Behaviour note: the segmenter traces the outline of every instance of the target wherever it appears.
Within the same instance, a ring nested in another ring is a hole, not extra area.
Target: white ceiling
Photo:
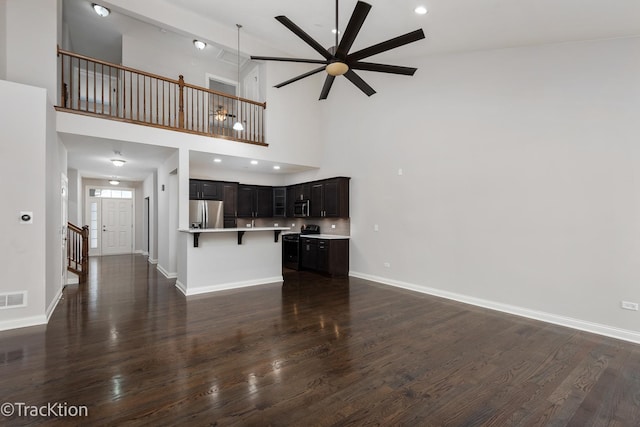
[[[452,52],[506,48],[519,46],[635,36],[640,35],[640,0],[613,0],[606,2],[591,0],[368,0],[372,8],[351,50],[354,51],[420,28],[425,31],[426,39],[373,57],[369,61],[411,66],[411,57]],[[302,1],[298,0],[138,0],[156,8],[177,7],[210,19],[213,24],[235,30],[235,23],[243,24],[243,37],[254,38],[292,56],[319,59],[319,55],[275,19],[276,15],[285,15],[324,46],[331,46],[335,37],[331,33],[335,20],[335,2],[331,0]],[[183,45],[192,50],[191,40],[199,35],[163,29],[157,22],[150,24],[114,11],[108,18],[100,18],[92,12],[90,0],[63,0],[63,19],[68,28],[72,47],[75,52],[116,62],[120,60],[121,34],[139,32],[142,25],[153,31],[162,30],[168,42]],[[111,176],[105,160],[114,152],[113,141],[100,140],[88,141],[66,136],[64,140],[69,152],[69,166],[97,177]],[[119,172],[124,179],[142,179],[155,163],[170,155],[168,149],[146,146],[121,154],[128,159],[127,165]],[[344,29],[357,0],[341,0],[339,28]],[[226,158],[222,167],[246,169],[246,159]],[[281,171],[274,171],[271,164],[263,164],[261,171],[267,173],[283,173],[297,170],[292,166],[283,165]],[[419,17],[412,10],[418,5],[425,5],[430,12]],[[223,45],[208,50],[207,54],[218,55]],[[212,161],[211,156],[198,156],[204,162]],[[242,52],[246,54],[261,55],[265,52]],[[232,53],[235,46],[227,46]]]
[[[165,161],[169,157],[174,153],[176,149],[142,144],[127,143],[101,138],[88,138],[76,135],[60,133],[60,137],[68,151],[68,168],[77,169],[83,177],[106,179],[116,177],[121,180],[134,181],[142,181]],[[121,167],[114,166],[110,160],[118,157],[125,159],[126,163]],[[117,150],[121,155],[114,154]]]
[[[368,0],[372,8],[352,49],[356,50],[420,28],[424,29],[428,39],[397,49],[401,56],[502,48],[528,45],[640,35],[640,2],[636,0],[614,0],[607,2],[592,0]],[[138,0],[158,8],[168,6],[184,9],[209,19],[216,24],[234,29],[236,23],[243,25],[243,34],[260,40],[289,54],[317,58],[317,54],[273,17],[284,14],[323,45],[331,46],[335,38],[331,33],[335,20],[335,2],[331,0],[302,1],[298,0]],[[100,44],[113,43],[119,33],[131,31],[133,27],[141,22],[116,12],[106,19],[97,18],[87,21],[85,13],[90,10],[90,2],[86,0],[64,0],[65,17],[72,30],[72,38],[79,43],[94,42]],[[341,0],[339,28],[344,29],[356,4],[357,0]],[[413,11],[417,5],[425,5],[429,11],[426,15],[416,15]],[[182,34],[183,37],[197,38],[198,34]],[[245,52],[256,56],[261,52]]]
[[[250,163],[253,159],[221,155],[209,153],[190,151],[190,164],[194,169],[203,170],[212,170],[219,169],[239,171],[251,173],[284,174],[296,173],[310,170],[312,168],[303,166],[269,161],[260,160],[255,164]],[[215,162],[214,159],[219,159],[221,162]],[[274,170],[274,165],[280,168]]]

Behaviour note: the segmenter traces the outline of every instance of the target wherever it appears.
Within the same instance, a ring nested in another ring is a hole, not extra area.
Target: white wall
[[[6,24],[7,26],[6,17],[6,2],[0,2],[0,80],[6,79]]]
[[[27,306],[23,308],[6,309],[0,310],[0,330],[46,322],[45,311],[46,304],[45,283],[47,277],[46,240],[47,230],[46,181],[48,177],[46,172],[47,116],[47,105],[46,90],[6,81],[0,80],[0,126],[2,130],[2,142],[0,146],[0,157],[6,160],[0,172],[4,185],[4,198],[3,207],[0,211],[0,233],[3,237],[0,247],[0,259],[3,278],[0,284],[0,293],[28,291]],[[23,225],[19,221],[21,211],[33,212],[33,224]],[[24,117],[29,117],[29,126],[24,125]]]
[[[86,224],[82,221],[83,215],[82,198],[82,179],[77,169],[67,169],[68,185],[68,221],[81,227]]]
[[[55,105],[57,98],[57,73],[52,71],[57,69],[57,53],[58,32],[57,27],[58,1],[28,0],[5,0],[6,16],[6,79],[47,89],[50,102]],[[43,70],[52,70],[44,73]]]
[[[157,236],[158,258],[158,270],[164,274],[170,276],[178,275],[176,270],[171,267],[178,264],[175,255],[175,247],[171,252],[170,243],[174,239],[171,235],[177,234],[177,226],[172,229],[171,225],[172,217],[170,214],[171,209],[177,207],[177,194],[171,194],[171,189],[175,186],[175,182],[171,183],[171,173],[178,168],[179,162],[179,152],[175,152],[158,170],[157,181],[158,194],[157,192],[158,208],[157,218],[158,230]],[[171,204],[173,200],[174,205]]]
[[[149,237],[149,261],[153,263],[157,262],[158,258],[157,233],[158,233],[157,220],[158,211],[157,200],[158,189],[157,186],[157,172],[154,172],[146,178],[143,184],[143,198],[149,198],[149,228],[150,232]]]
[[[428,289],[556,316],[554,320],[566,317],[609,327],[637,332],[633,339],[640,340],[640,313],[620,310],[620,300],[640,302],[640,186],[638,177],[640,128],[636,117],[640,107],[640,38],[634,38],[434,56],[412,63],[420,68],[413,79],[367,73],[366,80],[379,92],[371,98],[351,96],[344,81],[332,89],[332,99],[324,107],[333,114],[332,123],[350,123],[324,137],[325,151],[318,176],[351,175],[351,271],[421,289]]]
[[[67,166],[67,150],[58,137],[55,130],[55,111],[52,105],[47,105],[46,158],[46,258],[47,262],[46,277],[46,309],[47,319],[52,313],[61,295],[64,281],[65,286],[66,284],[66,252],[63,259],[62,245],[63,233],[67,230],[62,224],[62,189],[61,182],[62,174],[66,174]]]

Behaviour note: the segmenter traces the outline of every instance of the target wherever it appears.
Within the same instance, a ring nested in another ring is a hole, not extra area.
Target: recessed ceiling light
[[[257,165],[258,163],[258,161],[256,160],[252,160],[250,163],[253,165]]]
[[[111,163],[112,162],[114,166],[118,167],[122,167],[126,162],[125,160],[121,159],[111,159]]]
[[[415,8],[414,11],[416,14],[423,15],[427,13],[427,8],[424,6],[419,6]]]
[[[280,166],[279,165],[275,165],[274,164],[273,169],[278,170],[280,170]]]
[[[214,158],[214,160],[212,160],[216,163],[219,163],[223,161],[219,158]]]
[[[206,46],[207,45],[205,42],[198,40],[193,40],[193,43],[197,50],[203,50]]]
[[[106,17],[110,14],[110,10],[107,8],[103,6],[93,3],[92,6],[94,10],[98,15],[102,17]]]

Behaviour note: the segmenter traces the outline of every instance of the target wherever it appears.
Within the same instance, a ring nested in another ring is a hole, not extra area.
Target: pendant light
[[[238,40],[237,47],[238,45],[237,54],[237,62],[238,82],[236,91],[237,99],[237,121],[233,124],[233,129],[237,131],[243,131],[244,127],[240,119],[240,98],[239,94],[240,88],[240,30],[243,26],[239,24],[236,24],[238,31]]]

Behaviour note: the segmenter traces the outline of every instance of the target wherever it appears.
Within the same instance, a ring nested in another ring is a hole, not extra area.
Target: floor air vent
[[[21,292],[10,293],[4,294],[0,294],[0,309],[14,308],[19,307],[26,307],[26,290]]]

